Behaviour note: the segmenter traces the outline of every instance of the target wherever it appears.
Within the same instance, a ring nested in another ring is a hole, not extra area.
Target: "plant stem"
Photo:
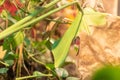
[[[26,77],[21,77],[15,79],[17,80],[21,80],[33,78],[36,78],[38,76],[24,76]]]
[[[46,66],[46,64],[36,59],[32,56],[31,57],[30,53],[27,53],[31,59],[37,63],[42,65],[48,70],[50,70],[50,68]]]
[[[18,24],[16,23],[17,24],[10,27],[2,32],[0,33],[0,40],[3,39],[5,37],[32,24],[34,24],[37,23],[39,21],[49,16],[50,15],[61,10],[61,9],[65,8],[71,5],[78,3],[77,1],[74,1],[63,6],[62,6],[47,13],[37,18],[36,18],[33,20],[23,24],[23,22],[25,22],[25,21],[22,21],[22,24],[20,23]],[[29,17],[28,17],[29,18]],[[25,19],[26,20],[26,19]],[[28,19],[27,19],[28,20]],[[22,24],[23,24],[23,25]]]
[[[46,76],[53,76],[50,74],[46,74],[42,76],[35,75],[22,77],[16,78],[16,80],[21,80],[33,78]]]
[[[48,18],[46,18],[46,20],[55,22],[63,24],[71,24],[70,20],[69,22],[67,22],[59,20],[52,19]]]
[[[19,21],[15,24],[11,26],[2,32],[0,34],[0,40],[13,33],[17,31],[15,30],[14,29],[19,27],[25,23],[26,22],[27,22],[32,19],[32,18],[36,16],[41,12],[42,12],[46,9],[56,4],[56,3],[60,1],[61,0],[55,0],[50,3],[46,5],[42,8],[38,10],[39,9],[36,10],[30,15]]]
[[[6,66],[7,67],[10,65],[4,62],[0,61],[0,63]]]

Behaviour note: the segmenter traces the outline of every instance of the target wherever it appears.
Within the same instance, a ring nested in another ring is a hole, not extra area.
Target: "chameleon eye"
[[[80,45],[80,37],[78,35],[77,38],[76,36],[74,40],[73,38],[72,45],[78,45],[76,46]]]
[[[76,56],[79,54],[80,46],[80,37],[78,35],[76,38],[75,36],[75,40],[74,38],[71,45],[73,45],[75,50],[76,50],[77,53]]]
[[[77,36],[75,39],[75,43],[76,45],[80,45],[80,37]]]

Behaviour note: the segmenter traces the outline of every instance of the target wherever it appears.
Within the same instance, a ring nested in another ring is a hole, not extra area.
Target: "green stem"
[[[21,77],[15,79],[17,80],[21,80],[33,78],[36,78],[38,76],[24,76],[26,77]]]
[[[21,29],[26,27],[32,24],[34,24],[39,21],[47,17],[52,14],[61,10],[62,9],[74,4],[79,3],[77,1],[73,1],[73,2],[67,4],[58,8],[51,11],[39,17],[34,19],[34,20],[28,22],[22,25],[20,24],[18,25],[17,23],[17,28],[15,24],[15,26],[11,26],[11,27],[5,30],[1,33],[0,34],[0,39],[2,39],[7,36],[19,30],[21,30]],[[20,27],[20,25],[21,25],[21,26]]]
[[[77,3],[77,1],[73,1],[73,2],[67,4],[58,8],[51,11],[35,19],[27,23],[22,25],[23,26],[18,27],[18,30],[30,25],[39,21],[47,17],[52,14],[61,10],[64,8],[65,8],[76,3]]]
[[[36,59],[32,56],[31,57],[30,53],[28,53],[29,57],[36,62],[44,66],[47,66],[45,64]]]
[[[7,67],[10,65],[1,61],[0,62],[0,63],[6,66]]]
[[[34,78],[38,77],[49,76],[53,76],[50,74],[46,74],[42,76],[35,75],[22,77],[16,78],[16,80],[21,80]]]
[[[55,22],[63,24],[71,24],[70,20],[69,22],[67,22],[61,21],[61,19],[59,20],[52,19],[48,18],[46,18],[46,20]]]
[[[50,68],[46,66],[46,64],[36,59],[32,56],[31,57],[30,53],[27,53],[32,60],[39,64],[43,65],[46,69],[51,71],[51,69]]]
[[[34,17],[38,15],[36,14],[38,14],[48,8],[54,5],[61,0],[55,0],[50,3],[44,6],[42,9],[36,10],[30,15],[19,21],[15,24],[11,26],[2,32],[0,34],[0,40],[13,33],[13,32],[16,32],[16,30],[14,31],[14,29],[19,27],[24,24],[24,23],[29,21],[30,20]]]
[[[8,20],[15,24],[17,21],[18,20],[16,20],[10,16],[9,15]]]

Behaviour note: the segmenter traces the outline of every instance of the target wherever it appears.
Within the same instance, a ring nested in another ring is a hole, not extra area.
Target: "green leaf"
[[[0,68],[0,74],[4,74],[7,73],[8,69],[9,68]]]
[[[11,52],[10,52],[6,54],[4,58],[4,60],[13,60],[19,57],[18,56],[18,55],[15,54]]]
[[[3,19],[7,19],[8,17],[7,11],[6,10],[2,10],[2,13],[0,13],[0,17]]]
[[[41,53],[45,53],[47,49],[47,46],[46,45],[48,40],[44,40],[40,41],[35,41],[30,43],[32,43],[32,47],[36,49],[37,51],[38,49]]]
[[[37,3],[39,3],[34,0],[30,0],[28,4],[28,7],[27,8],[29,12],[31,12],[35,10],[35,7],[37,7]]]
[[[55,68],[53,63],[47,63],[45,66],[49,68],[50,70],[54,70]]]
[[[56,68],[55,70],[58,76],[64,78],[68,77],[69,74],[68,74],[67,70],[66,70],[62,68]]]
[[[67,56],[70,45],[73,38],[75,37],[76,33],[80,32],[81,30],[85,30],[89,33],[90,33],[89,28],[89,26],[98,26],[105,25],[106,21],[106,14],[94,11],[93,9],[89,8],[85,8],[84,10],[84,14],[82,19],[81,24],[80,23],[82,13],[80,14],[78,14],[78,15],[72,24],[72,25],[67,31],[62,38],[53,44],[52,50],[54,58],[55,67],[57,67],[61,66],[62,62],[63,64]],[[79,28],[79,24],[80,26]]]
[[[8,50],[6,51],[11,51],[11,48],[15,48],[13,47],[14,45],[13,35],[10,36],[4,39],[4,41],[3,45],[4,49]],[[11,47],[11,45],[12,45],[12,46]]]
[[[23,32],[20,31],[16,33],[11,35],[4,39],[4,41],[3,46],[5,50],[6,48],[9,52],[11,49],[14,49],[21,44],[24,40],[24,36]]]
[[[86,8],[83,10],[84,14],[80,25],[81,27],[80,26],[78,34],[79,36],[79,32],[84,30],[88,33],[90,33],[89,26],[97,26],[95,27],[99,26],[97,27],[105,25],[107,21],[106,22],[106,18],[107,14],[94,11],[92,8]]]
[[[105,67],[104,67],[100,69],[95,72],[92,78],[92,80],[120,80],[120,67],[117,67],[107,66]]]
[[[106,23],[106,16],[107,14],[99,12],[94,11],[92,8],[85,8],[84,10],[84,14],[83,18],[85,19],[86,23],[86,24],[96,26],[105,25]]]
[[[23,32],[20,31],[16,33],[13,38],[14,40],[15,46],[17,46],[21,44],[24,40],[24,36]]]
[[[15,54],[11,52],[8,52],[5,56],[3,60],[5,63],[9,64],[9,66],[13,65],[14,64],[14,60],[19,57],[18,56],[18,55]]]
[[[25,36],[24,41],[25,45],[28,46],[30,45],[30,40],[26,37]]]
[[[76,33],[77,33],[80,26],[78,25],[80,25],[81,17],[80,13],[78,13],[78,14],[71,26],[66,32],[62,38],[58,41],[56,42],[58,43],[53,44],[52,51],[54,59],[54,63],[55,67],[60,67],[62,64],[62,62],[63,64],[68,54],[68,51],[70,46],[73,39],[76,35]]]
[[[51,44],[50,40],[47,40],[46,44],[45,42],[46,47],[50,50],[52,49],[52,42]]]
[[[14,60],[5,60],[4,62],[8,64],[10,66],[12,66],[14,64]]]

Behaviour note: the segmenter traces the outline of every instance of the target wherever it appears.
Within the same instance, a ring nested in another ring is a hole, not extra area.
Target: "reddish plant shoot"
[[[14,3],[9,0],[5,0],[4,2],[0,7],[0,12],[1,14],[3,10],[5,10],[9,12],[12,16],[14,16],[18,10],[17,6],[21,7],[22,6],[23,6],[21,2],[19,0],[15,0]]]

